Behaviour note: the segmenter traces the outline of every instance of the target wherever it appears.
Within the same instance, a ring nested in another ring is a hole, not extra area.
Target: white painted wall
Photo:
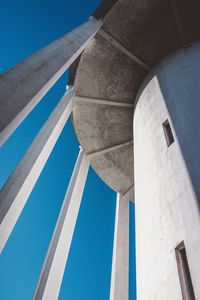
[[[136,107],[134,118],[134,141],[135,183],[136,225],[136,252],[137,274],[137,300],[181,300],[182,298],[174,248],[184,239],[196,300],[200,299],[200,226],[199,205],[197,181],[200,175],[200,130],[200,48],[198,44],[192,48],[186,49],[166,60],[157,68],[152,79],[141,94]],[[169,148],[167,147],[162,124],[167,118],[171,124],[175,141]]]

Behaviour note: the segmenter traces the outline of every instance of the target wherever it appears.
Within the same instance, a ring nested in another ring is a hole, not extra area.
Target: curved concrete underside
[[[132,128],[134,103],[139,87],[149,71],[164,57],[175,50],[184,46],[200,38],[199,14],[200,10],[200,3],[196,0],[189,1],[183,0],[121,0],[117,1],[103,1],[104,6],[101,14],[101,8],[95,17],[103,17],[104,23],[103,27],[81,56],[80,60],[72,66],[70,84],[74,80],[76,98],[72,116],[76,134],[80,144],[85,151],[91,155],[91,164],[97,173],[112,189],[123,194],[134,186],[133,163],[133,132]],[[104,17],[106,3],[114,5]]]

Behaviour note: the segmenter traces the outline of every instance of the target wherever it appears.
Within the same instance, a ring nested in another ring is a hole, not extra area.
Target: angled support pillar
[[[36,137],[20,162],[3,187],[0,192],[0,252],[1,252],[19,217],[34,186],[49,156],[65,125],[73,107],[74,92],[73,88],[69,88],[64,95]]]
[[[110,300],[128,300],[129,282],[129,199],[126,195],[124,196],[117,194],[116,211],[115,221],[114,242],[113,249],[112,268],[111,281],[110,296]]]
[[[11,134],[26,117],[48,91],[86,47],[102,25],[102,22],[92,19],[82,25],[34,54],[0,76],[0,146],[4,143]]]
[[[40,276],[39,280],[33,299],[36,300],[56,300],[58,297],[66,264],[72,240],[80,205],[83,192],[87,176],[89,165],[84,152],[81,149],[66,193],[64,200],[51,241],[47,254]]]

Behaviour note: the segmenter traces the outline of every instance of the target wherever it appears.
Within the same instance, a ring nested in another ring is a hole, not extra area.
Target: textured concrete
[[[64,200],[61,210],[51,242],[40,277],[33,299],[36,300],[54,300],[58,299],[61,284],[72,240],[80,205],[83,192],[88,172],[89,164],[83,151],[81,150],[78,157]]]
[[[116,206],[115,224],[114,241],[113,249],[112,268],[111,283],[110,296],[110,300],[128,300],[129,292],[129,233],[129,204],[130,206],[129,200],[130,200],[128,196],[123,196],[117,193]]]
[[[200,107],[199,95],[200,91],[200,44],[185,49],[166,60],[154,71],[150,82],[141,92],[134,115],[134,140],[135,180],[136,226],[136,237],[137,287],[137,296],[139,300],[165,300],[172,299],[181,300],[182,298],[175,253],[175,247],[184,240],[196,299],[200,299],[200,287],[199,283],[200,273],[200,223],[199,206],[200,150],[200,142],[199,135],[200,121],[199,117]],[[167,118],[171,125],[175,141],[168,148],[162,125]]]
[[[0,80],[0,146],[6,140],[29,113],[60,77],[80,54],[89,43],[92,38],[102,25],[101,21],[90,20],[76,29],[57,40],[31,56],[13,68],[1,75]]]
[[[98,99],[111,100],[120,103],[132,103],[132,94],[133,84],[131,80],[127,81],[122,79],[129,74],[131,79],[134,75],[134,71],[137,66],[120,52],[116,55],[115,51],[112,51],[113,46],[108,43],[104,44],[102,37],[98,37],[98,40],[102,41],[102,48],[96,41],[96,39],[92,41],[90,49],[88,48],[84,55],[89,51],[90,53],[95,48],[94,53],[88,57],[87,63],[88,63],[87,75],[80,70],[77,74],[75,87],[77,96],[83,96],[86,98],[92,97],[98,102]],[[110,147],[132,140],[132,130],[130,130],[130,126],[133,116],[133,107],[127,107],[113,106],[99,103],[75,101],[75,105],[73,113],[73,120],[77,136],[82,147],[88,153],[102,149],[106,147]],[[121,152],[123,156],[131,157],[128,162],[121,160],[116,164],[114,170],[112,161],[108,160],[110,154],[104,154],[91,161],[93,167],[100,161],[104,161],[101,168],[95,169],[98,174],[105,174],[101,178],[107,182],[108,177],[110,180],[110,184],[114,190],[123,193],[133,182],[133,163],[131,159],[132,150],[131,147],[125,147],[119,151],[112,151],[111,155],[116,160],[116,155]],[[110,77],[110,64],[103,64],[109,53],[111,53],[109,58],[113,63],[113,73]],[[104,73],[99,72],[96,64],[104,68]],[[121,72],[121,77],[115,78],[115,74]],[[131,167],[128,169],[124,169],[124,163]],[[127,175],[122,182],[122,176],[127,173]],[[125,99],[123,95],[124,88],[126,91]],[[119,58],[121,62],[121,66],[118,64]],[[112,96],[110,99],[108,96],[110,92]],[[84,60],[84,56],[80,59]],[[127,155],[127,151],[131,154]]]
[[[25,154],[20,162],[3,187],[0,192],[0,252],[1,252],[18,219],[35,184],[40,175],[45,164],[65,125],[73,107],[73,101],[74,91],[71,87],[65,94],[44,125]]]
[[[91,164],[94,168],[99,176],[110,186],[114,186],[116,190],[120,190],[124,194],[133,184],[133,158],[132,160],[133,152],[133,148],[132,144],[119,149],[118,149],[102,155],[100,155],[90,160]],[[120,156],[121,160],[118,160]]]
[[[132,139],[132,109],[111,106],[107,104],[103,106],[101,100],[122,103],[134,104],[139,87],[150,69],[156,65],[161,59],[175,50],[195,41],[200,38],[200,28],[199,24],[200,10],[200,2],[196,0],[124,0],[106,0],[102,4],[94,15],[98,18],[103,18],[103,26],[81,56],[71,68],[70,83],[74,82],[76,95],[79,100],[75,103],[72,117],[76,134],[81,145],[88,152],[101,150],[104,146],[111,147],[128,139]],[[91,161],[93,168],[107,184],[117,192],[122,193],[130,187],[130,181],[133,186],[133,168],[128,167],[133,165],[133,156],[129,157],[126,146],[117,152],[111,151],[110,155],[102,154]]]

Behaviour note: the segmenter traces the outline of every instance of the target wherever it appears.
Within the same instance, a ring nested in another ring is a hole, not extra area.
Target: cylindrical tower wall
[[[134,157],[136,220],[137,284],[137,296],[139,300],[177,300],[182,299],[180,283],[175,252],[177,245],[184,241],[192,281],[196,299],[200,299],[200,218],[199,214],[200,204],[200,44],[180,51],[162,62],[151,75],[151,79],[140,94],[134,116]],[[163,123],[168,119],[175,141],[168,147],[164,130]]]

